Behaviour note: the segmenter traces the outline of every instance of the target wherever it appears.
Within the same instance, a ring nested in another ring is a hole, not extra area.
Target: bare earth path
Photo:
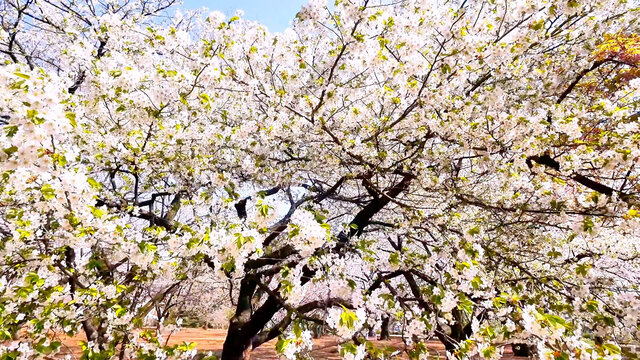
[[[169,340],[170,345],[186,342],[195,342],[199,351],[204,352],[212,351],[217,352],[221,351],[226,334],[226,329],[215,329],[185,328],[172,335]],[[341,341],[336,337],[326,336],[319,339],[314,339],[314,348],[312,354],[313,358],[318,359],[337,360],[341,358],[338,352],[338,345]],[[261,346],[253,351],[251,357],[252,360],[275,360],[279,358],[275,350],[275,340]],[[63,355],[72,354],[72,358],[79,359],[79,355],[81,351],[77,341],[84,340],[83,336],[63,339]],[[376,345],[392,346],[398,349],[404,349],[404,344],[400,338],[395,337],[388,341],[375,341]],[[441,359],[444,359],[444,347],[440,342],[434,341],[429,343],[429,348],[434,356],[439,354]],[[509,346],[507,346],[504,352],[503,359],[527,359],[520,357],[514,357]],[[402,359],[407,359],[406,355],[399,358]]]

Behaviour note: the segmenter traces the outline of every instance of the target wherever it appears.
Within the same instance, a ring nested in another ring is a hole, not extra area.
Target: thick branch
[[[411,181],[415,176],[408,173],[403,173],[403,179],[395,185],[383,196],[374,199],[359,212],[350,223],[350,228],[348,233],[342,232],[338,237],[342,242],[347,240],[355,235],[359,236],[366,226],[370,225],[371,218],[381,210],[393,199],[408,188]]]
[[[603,59],[594,62],[590,68],[584,69],[580,72],[576,78],[568,87],[559,97],[555,103],[560,104],[571,92],[574,88],[582,79],[585,76],[590,72],[596,69],[611,59]]]
[[[612,196],[615,192],[619,193],[619,198],[626,202],[631,201],[631,195],[622,192],[614,189],[604,184],[600,183],[586,177],[587,176],[575,173],[571,175],[571,179],[590,189],[602,194],[609,196]],[[559,172],[560,168],[560,164],[557,161],[553,159],[547,154],[540,156],[529,156],[526,161],[530,168],[533,162],[552,168]]]

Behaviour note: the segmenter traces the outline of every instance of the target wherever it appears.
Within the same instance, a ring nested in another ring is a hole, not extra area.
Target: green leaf
[[[6,131],[6,136],[10,138],[14,136],[17,132],[18,131],[18,127],[15,125],[8,125],[4,127],[5,133]]]
[[[297,338],[300,338],[302,333],[302,330],[298,322],[294,323],[293,331]]]
[[[102,218],[106,213],[107,212],[99,208],[92,206],[90,206],[91,212],[96,218]]]
[[[581,276],[586,276],[589,270],[592,266],[589,264],[581,264],[576,267],[576,273]]]
[[[555,315],[548,314],[544,316],[546,317],[545,318],[553,327],[557,327],[561,326],[565,328],[569,327],[565,320],[564,319],[560,317]]]
[[[90,185],[93,189],[98,190],[98,191],[102,189],[102,184],[101,184],[94,179],[90,177],[87,180]]]
[[[349,329],[354,329],[357,318],[356,314],[343,306],[342,305],[343,311],[340,317],[339,324],[348,328]]]
[[[36,117],[38,113],[38,111],[34,109],[28,109],[27,112],[27,118],[31,120],[34,120]]]
[[[67,112],[65,116],[69,121],[72,127],[75,128],[77,127],[76,116],[76,114],[72,112]]]
[[[610,343],[605,343],[604,345],[603,343],[603,348],[609,352],[609,354],[613,355],[617,355],[621,354],[621,350],[617,345]]]
[[[287,339],[280,337],[277,343],[276,344],[276,351],[280,354],[282,354],[283,353],[285,348],[288,346],[291,341],[291,339]]]
[[[390,264],[394,265],[398,265],[400,262],[400,256],[398,252],[394,252],[390,254],[389,259]]]
[[[14,72],[14,76],[15,75],[24,79],[30,79],[30,76],[29,75],[18,72]]]
[[[40,190],[43,196],[46,200],[50,200],[54,198],[55,198],[55,189],[54,189],[50,186],[52,185],[46,184],[41,187],[41,190]]]
[[[496,350],[497,349],[493,346],[489,346],[482,350],[483,356],[485,358],[491,358],[495,352]]]
[[[9,156],[10,156],[19,150],[18,149],[16,146],[11,146],[11,147],[3,149],[4,152]]]
[[[259,204],[257,205],[259,213],[262,217],[267,217],[269,212],[270,207],[268,205],[264,204]]]
[[[357,352],[357,348],[354,343],[348,342],[344,344],[343,344],[340,349],[340,355],[344,357],[344,355],[348,353],[352,354],[356,354]]]

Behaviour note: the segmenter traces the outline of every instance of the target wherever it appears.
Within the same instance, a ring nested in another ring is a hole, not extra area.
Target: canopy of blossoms
[[[168,345],[162,331],[143,328],[150,315],[173,331],[180,326],[169,305],[211,317],[218,304],[228,331],[221,359],[244,359],[253,348],[277,338],[276,350],[289,359],[302,358],[312,350],[311,329],[319,323],[343,340],[339,351],[346,359],[388,358],[390,353],[364,337],[390,320],[399,326],[411,359],[427,359],[427,340],[439,339],[453,358],[499,359],[505,344],[525,343],[543,359],[621,359],[624,344],[640,339],[640,190],[638,109],[640,82],[639,7],[633,0],[335,0],[313,0],[301,9],[289,30],[274,34],[258,23],[218,13],[180,12],[172,0],[5,0],[0,3],[0,335],[2,359],[48,358],[64,350],[62,338],[84,334],[83,355],[86,359],[136,359],[195,358],[195,344]]]

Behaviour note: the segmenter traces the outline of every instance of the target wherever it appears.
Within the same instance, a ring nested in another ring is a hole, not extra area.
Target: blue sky
[[[197,9],[202,7],[206,7],[210,10],[217,10],[222,12],[228,16],[232,16],[236,9],[242,9],[245,13],[244,18],[251,20],[255,20],[267,26],[271,32],[280,32],[287,28],[290,22],[295,16],[300,9],[302,5],[308,2],[308,0],[209,0],[183,0],[184,3],[182,8],[189,9]]]

